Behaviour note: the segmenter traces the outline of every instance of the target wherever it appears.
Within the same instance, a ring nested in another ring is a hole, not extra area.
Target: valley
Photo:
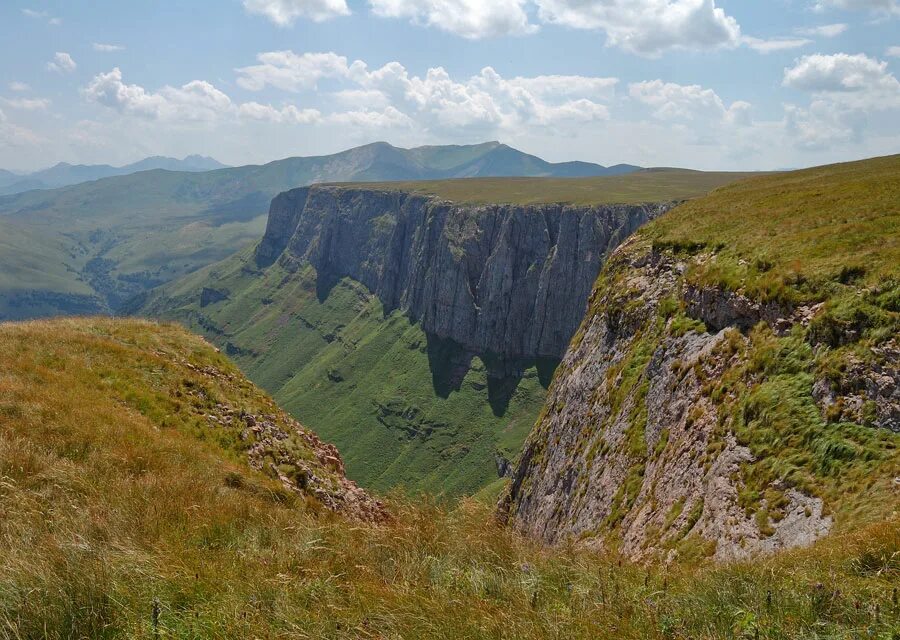
[[[321,186],[287,192],[273,200],[266,233],[257,247],[154,291],[131,312],[181,322],[218,344],[282,405],[340,448],[347,461],[349,475],[365,486],[383,491],[399,488],[454,497],[482,492],[495,497],[541,406],[547,387],[585,308],[591,288],[606,256],[635,229],[672,207],[674,199],[700,196],[707,189],[742,178],[742,174],[661,171],[606,178],[511,180],[522,204],[456,203],[428,190],[466,188],[471,197],[483,197],[508,180]],[[528,204],[535,193],[564,200],[559,204]],[[574,182],[580,204],[566,204],[563,194]]]

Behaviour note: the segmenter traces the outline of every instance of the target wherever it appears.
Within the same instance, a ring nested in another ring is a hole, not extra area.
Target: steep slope
[[[631,557],[674,553],[734,558],[809,543],[827,533],[890,515],[900,504],[900,209],[900,155],[746,180],[684,205],[639,231],[608,261],[592,295],[588,313],[559,368],[545,408],[527,442],[501,509],[519,530],[551,542],[573,539],[621,550]]]
[[[584,311],[590,288],[607,253],[642,223],[668,209],[666,194],[702,193],[707,182],[689,189],[698,176],[684,174],[678,188],[657,190],[648,182],[646,191],[663,201],[645,205],[637,192],[620,205],[622,178],[594,179],[577,192],[587,205],[474,205],[453,203],[424,192],[436,186],[427,182],[415,195],[391,186],[319,186],[282,193],[273,201],[266,234],[258,247],[155,291],[138,311],[156,317],[179,320],[223,346],[254,380],[266,388],[289,410],[338,445],[346,458],[349,475],[366,486],[384,489],[395,486],[446,494],[471,494],[505,475],[538,411],[553,370]],[[557,193],[556,180],[533,179],[521,193]],[[475,196],[484,184],[475,180],[468,188]],[[735,175],[718,175],[720,184],[735,179]]]
[[[499,527],[488,509],[468,501],[450,510],[419,500],[417,504],[391,500],[388,520],[376,524],[329,512],[313,494],[344,487],[333,451],[317,443],[310,433],[277,441],[292,445],[291,459],[313,472],[280,480],[252,468],[257,446],[241,439],[242,433],[297,432],[297,427],[205,342],[173,327],[140,322],[85,319],[0,325],[0,602],[0,637],[7,638],[422,638],[598,638],[614,630],[618,638],[848,637],[863,628],[868,636],[889,638],[900,614],[890,592],[899,577],[900,530],[895,520],[825,542],[817,547],[749,565],[641,567],[586,552],[542,550]]]
[[[516,158],[533,158],[495,142],[470,146],[434,147],[406,150],[380,142],[328,156],[284,159],[261,166],[248,166],[193,173],[156,170],[88,182],[51,191],[35,191],[0,198],[0,219],[6,219],[40,239],[35,246],[23,246],[15,253],[0,252],[0,272],[18,269],[23,253],[29,262],[44,261],[65,266],[70,282],[61,289],[56,282],[43,279],[38,271],[0,291],[0,319],[17,319],[84,311],[82,300],[70,305],[69,290],[87,288],[92,312],[114,312],[127,298],[228,256],[261,237],[270,200],[281,191],[318,182],[400,180],[476,175],[505,175],[511,170],[527,175],[567,175],[567,169],[537,160],[517,164]],[[505,161],[474,169],[470,164],[503,148]],[[606,169],[592,164],[587,170],[601,176]],[[42,250],[47,247],[59,247],[50,255]]]

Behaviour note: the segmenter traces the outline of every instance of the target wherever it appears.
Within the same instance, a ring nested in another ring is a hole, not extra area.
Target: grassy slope
[[[613,204],[626,204],[689,199],[698,197],[724,185],[758,174],[730,172],[704,172],[676,169],[655,169],[639,171],[622,176],[610,176],[583,178],[474,178],[453,180],[382,182],[371,184],[372,188],[393,189],[435,195],[451,201],[470,203],[502,203],[523,204],[564,203],[578,205]]]
[[[154,412],[153,406],[176,406],[180,399],[167,394],[191,373],[173,364],[180,358],[228,370],[224,358],[184,331],[133,321],[83,320],[0,325],[0,511],[0,638],[145,637],[208,638],[616,638],[846,638],[862,636],[889,640],[900,624],[895,588],[900,578],[900,528],[894,520],[820,543],[816,547],[742,565],[639,567],[583,552],[541,550],[498,527],[489,510],[469,501],[450,509],[392,499],[393,522],[383,526],[356,525],[304,503],[279,498],[276,486],[235,459],[232,449],[211,439],[199,440],[190,415]],[[249,385],[219,389],[265,408],[269,402]],[[246,478],[241,488],[230,480],[236,473]]]
[[[707,197],[684,205],[646,229],[643,234],[659,245],[695,251],[720,247],[714,260],[697,275],[700,280],[722,283],[730,288],[743,287],[750,293],[760,297],[801,301],[820,298],[843,271],[856,270],[855,279],[873,286],[900,273],[900,154],[875,159],[754,178],[725,187]]]
[[[381,489],[401,485],[410,491],[445,492],[450,495],[471,494],[497,479],[494,452],[500,451],[510,460],[516,455],[546,394],[533,369],[526,374],[504,416],[495,416],[489,403],[486,374],[477,359],[459,390],[444,398],[435,393],[428,357],[426,335],[398,312],[386,317],[378,300],[359,284],[345,279],[319,303],[313,268],[291,275],[277,264],[257,273],[250,250],[190,276],[165,289],[143,312],[176,319],[222,345],[230,342],[235,359],[251,378],[272,393],[282,405],[324,437],[336,443],[345,459],[349,476],[365,486]],[[196,294],[205,284],[231,292],[230,300],[200,308]]]
[[[798,304],[822,303],[809,327],[797,323],[788,335],[778,336],[763,322],[743,336],[733,328],[721,353],[734,357],[722,375],[704,382],[704,394],[716,407],[723,422],[708,450],[718,453],[727,430],[754,453],[755,461],[741,468],[740,505],[763,522],[784,516],[777,505],[782,492],[773,485],[779,480],[821,497],[841,530],[897,511],[898,495],[894,479],[900,475],[900,434],[873,427],[874,401],[866,401],[860,411],[843,411],[840,398],[825,414],[813,397],[813,384],[824,379],[839,397],[851,391],[844,387],[848,371],[855,367],[898,366],[878,349],[900,339],[900,155],[750,179],[720,189],[704,198],[691,201],[639,230],[629,248],[607,263],[594,294],[591,314],[605,314],[607,303],[616,314],[632,294],[621,285],[633,262],[651,248],[672,254],[688,265],[682,281],[687,284],[715,287],[783,305],[785,316]],[[641,354],[653,354],[666,336],[707,328],[684,317],[681,285],[676,287],[672,298],[636,335]],[[634,358],[627,363],[634,375],[618,389],[618,394],[636,393],[651,374],[647,359]],[[636,433],[644,433],[638,414],[632,425]]]

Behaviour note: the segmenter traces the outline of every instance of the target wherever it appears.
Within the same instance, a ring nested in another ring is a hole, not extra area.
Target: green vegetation
[[[669,248],[681,253],[710,253],[714,258],[693,266],[688,280],[742,291],[759,300],[798,302],[834,297],[834,284],[883,287],[886,282],[900,278],[900,155],[752,178],[723,187],[708,196],[683,205],[642,230],[639,234],[659,248]]]
[[[361,285],[347,278],[335,285],[320,302],[315,271],[310,265],[293,274],[277,263],[263,271],[257,271],[250,249],[228,260],[195,273],[155,294],[141,312],[178,321],[209,337],[231,354],[250,378],[274,395],[278,402],[324,438],[336,444],[345,459],[349,476],[364,486],[384,490],[399,486],[410,492],[423,491],[450,496],[471,495],[497,479],[496,454],[514,460],[546,396],[536,367],[525,372],[507,407],[499,407],[492,396],[497,382],[488,379],[483,362],[473,358],[457,389],[452,380],[457,369],[467,365],[452,348],[430,338],[398,311],[387,315],[377,298]],[[198,294],[205,285],[227,293],[229,300],[201,307]]]
[[[893,640],[900,625],[900,524],[895,519],[770,558],[721,566],[699,563],[644,567],[586,551],[540,549],[497,524],[490,508],[466,499],[458,505],[413,504],[398,496],[387,501],[394,518],[384,525],[362,525],[318,509],[313,501],[295,499],[242,462],[232,446],[193,428],[194,411],[174,393],[197,374],[179,361],[233,375],[209,391],[259,412],[272,410],[271,401],[245,381],[220,353],[178,328],[132,321],[84,320],[0,325],[0,637],[5,638],[517,638],[691,639],[696,638],[870,638]]]
[[[575,178],[480,178],[422,181],[378,182],[366,186],[379,189],[388,189],[433,195],[455,202],[483,204],[506,203],[521,204],[563,203],[577,205],[620,204],[677,201],[700,197],[724,185],[758,174],[730,172],[705,172],[677,169],[649,169],[618,176],[610,176]]]

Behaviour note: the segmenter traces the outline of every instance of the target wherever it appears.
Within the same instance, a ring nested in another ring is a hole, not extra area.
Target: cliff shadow
[[[462,346],[451,339],[444,339],[427,332],[427,353],[434,391],[440,397],[446,399],[452,392],[460,390],[462,382],[470,368],[473,355],[465,350]]]
[[[487,376],[487,391],[488,401],[495,416],[502,417],[508,411],[509,405],[520,383],[525,376],[525,372],[533,367],[536,371],[539,383],[545,389],[549,388],[555,371],[562,360],[555,358],[543,357],[530,360],[508,360],[496,354],[478,354],[484,363]],[[465,377],[471,368],[472,359],[476,356],[451,339],[438,337],[427,332],[427,353],[434,391],[440,397],[446,399],[451,393],[459,391]]]
[[[327,299],[334,288],[338,284],[342,277],[323,269],[316,269],[316,295],[319,303],[324,303]]]

